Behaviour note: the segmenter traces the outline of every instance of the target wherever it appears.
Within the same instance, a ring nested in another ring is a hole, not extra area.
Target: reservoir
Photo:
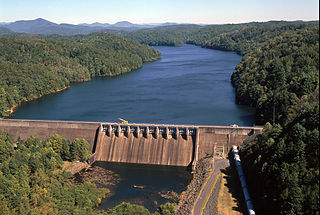
[[[83,83],[73,83],[69,89],[52,95],[45,96],[37,100],[22,104],[11,118],[22,119],[85,121],[118,122],[121,117],[131,123],[184,124],[203,125],[230,125],[235,124],[243,126],[252,126],[254,122],[254,109],[244,106],[237,105],[235,101],[235,91],[231,84],[230,78],[235,66],[241,61],[241,56],[234,53],[201,48],[193,45],[184,45],[180,47],[154,47],[162,53],[162,59],[151,63],[144,64],[142,69],[115,77],[96,78],[91,81]],[[98,162],[94,164],[113,171],[120,176],[120,182],[112,191],[112,195],[101,203],[100,209],[107,209],[125,201],[143,205],[153,212],[161,204],[167,201],[161,194],[166,194],[169,190],[181,194],[190,180],[190,174],[183,168],[122,164]]]
[[[87,121],[118,122],[120,117],[132,123],[150,123],[212,125],[230,125],[235,124],[245,126],[251,126],[254,121],[254,110],[244,106],[237,105],[235,101],[235,92],[230,80],[231,75],[235,67],[241,61],[241,56],[234,53],[201,48],[193,45],[185,45],[181,47],[156,47],[162,54],[162,59],[151,63],[144,64],[142,69],[115,77],[96,78],[88,82],[71,84],[70,88],[57,94],[45,96],[37,100],[22,104],[11,118],[24,119]]]

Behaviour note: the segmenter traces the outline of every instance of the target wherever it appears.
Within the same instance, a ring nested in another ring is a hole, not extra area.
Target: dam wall
[[[5,119],[0,119],[0,129],[5,133],[10,134],[15,141],[19,137],[25,141],[28,136],[33,135],[41,140],[45,140],[55,134],[58,134],[65,137],[72,142],[76,138],[84,138],[89,142],[91,152],[93,149],[94,143],[95,143],[98,130],[100,123],[94,122],[82,122],[60,121],[56,121],[34,120],[27,120]]]
[[[199,126],[199,130],[200,136],[199,141],[200,145],[198,155],[200,158],[204,157],[209,154],[226,154],[231,149],[232,145],[238,146],[242,144],[244,140],[248,138],[248,136],[262,132],[262,128],[251,127],[223,126]]]
[[[32,134],[42,140],[47,139],[54,134],[65,136],[68,140],[72,141],[76,138],[85,138],[89,143],[93,155],[89,162],[101,161],[164,165],[181,166],[194,166],[198,160],[207,155],[223,156],[228,152],[232,145],[239,146],[248,136],[262,132],[262,128],[250,127],[226,126],[205,126],[150,124],[124,124],[112,123],[90,122],[49,121],[39,120],[24,120],[0,119],[0,130],[11,135],[15,140],[19,137],[25,139]]]

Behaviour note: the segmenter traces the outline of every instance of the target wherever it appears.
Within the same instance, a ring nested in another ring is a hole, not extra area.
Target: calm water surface
[[[235,93],[230,81],[230,76],[242,57],[234,53],[200,48],[192,45],[185,45],[181,47],[156,47],[162,54],[162,59],[152,63],[144,64],[142,69],[116,77],[108,78],[98,78],[89,82],[72,84],[69,89],[54,95],[50,95],[34,101],[23,104],[11,118],[28,119],[67,120],[84,121],[100,121],[117,122],[119,118],[124,118],[130,122],[141,123],[197,124],[206,125],[229,125],[233,124],[244,125],[253,125],[253,109],[235,104]]]
[[[144,64],[142,69],[116,77],[97,78],[89,82],[72,84],[69,89],[54,95],[50,95],[34,101],[23,104],[12,117],[22,119],[68,120],[83,121],[98,121],[117,122],[120,117],[134,123],[155,123],[213,125],[228,125],[235,124],[248,126],[253,124],[254,110],[247,107],[236,105],[235,100],[235,93],[230,81],[231,75],[235,67],[241,61],[241,56],[233,53],[206,49],[190,45],[185,45],[181,47],[156,47],[162,54],[162,59],[152,63]],[[172,167],[158,168],[152,166],[113,164],[100,162],[95,164],[114,171],[120,175],[121,181],[113,191],[114,195],[103,201],[101,205],[102,209],[110,208],[123,201],[128,201],[141,204],[154,211],[158,205],[167,200],[160,197],[159,192],[174,191],[178,193],[185,189],[189,176],[185,170]],[[145,189],[136,189],[131,186],[135,184],[145,186]]]
[[[146,165],[128,164],[118,163],[96,162],[95,165],[111,170],[120,175],[121,181],[115,188],[111,190],[112,196],[102,201],[100,208],[105,210],[113,207],[124,201],[145,206],[147,208],[152,212],[156,211],[159,205],[163,204],[168,201],[159,194],[166,194],[168,190],[180,193],[184,190],[191,179],[191,173],[186,171],[184,167],[171,167],[152,165]],[[133,185],[140,186],[140,188],[135,188]]]

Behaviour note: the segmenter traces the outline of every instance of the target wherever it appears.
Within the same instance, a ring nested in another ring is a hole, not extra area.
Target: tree
[[[6,96],[6,92],[5,92],[4,88],[0,88],[0,113],[4,113],[8,111],[9,107],[8,109],[8,104]]]
[[[73,157],[82,161],[87,161],[89,158],[91,154],[89,150],[90,145],[89,144],[84,138],[80,139],[76,138],[72,143],[71,147],[72,149]]]
[[[137,205],[124,202],[122,202],[122,203],[115,207],[107,211],[107,214],[110,215],[134,215],[132,214],[139,215],[150,215],[150,213],[147,209],[142,206]]]
[[[166,215],[175,215],[176,211],[176,206],[178,206],[174,203],[166,203],[160,206],[161,212],[161,214]]]

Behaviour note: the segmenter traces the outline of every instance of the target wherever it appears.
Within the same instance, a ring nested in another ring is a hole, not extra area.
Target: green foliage
[[[247,145],[241,152],[241,159],[243,163],[249,187],[252,191],[253,196],[259,209],[258,213],[265,214],[319,214],[319,114],[319,93],[317,89],[312,96],[302,100],[293,108],[295,110],[288,121],[283,125],[276,124],[272,126],[269,124],[266,125],[264,133],[258,137],[255,144]]]
[[[174,215],[176,211],[175,212],[176,204],[174,203],[166,203],[162,205],[160,205],[160,213],[156,212],[154,213],[150,213],[147,209],[142,206],[125,202],[122,202],[122,203],[118,205],[113,208],[108,210],[106,213],[108,215]]]
[[[273,125],[267,123],[263,134],[258,137],[255,144],[248,145],[241,150],[241,157],[249,186],[259,214],[319,214],[319,26],[311,24],[298,24],[268,28],[258,28],[244,29],[238,32],[231,33],[219,38],[221,43],[226,45],[226,49],[233,50],[245,55],[240,63],[236,68],[232,76],[232,82],[236,88],[236,96],[239,103],[256,107],[256,123],[273,122]],[[247,35],[251,35],[251,39],[245,39]],[[216,37],[213,43],[218,41]],[[242,46],[242,42],[247,45]]]
[[[77,160],[86,161],[88,160],[91,154],[89,150],[89,143],[84,139],[80,139],[76,138],[72,143],[70,147],[71,149],[71,157],[75,157]]]
[[[275,118],[275,122],[282,123],[289,117],[289,112],[291,107],[297,104],[302,97],[310,95],[319,85],[319,27],[306,27],[302,29],[299,28],[287,31],[269,40],[256,49],[245,56],[235,70],[232,76],[232,82],[236,88],[236,93],[237,101],[241,104],[246,104],[256,107],[256,121],[259,123],[272,122]]]
[[[180,46],[188,40],[189,40],[189,35],[192,33],[197,32],[200,28],[201,30],[201,26],[195,25],[176,25],[174,26],[166,26],[147,29],[142,29],[131,32],[125,33],[123,36],[130,39],[138,41],[140,43],[153,46]]]
[[[97,207],[105,195],[107,191],[103,189],[97,189],[94,184],[88,183],[84,183],[80,185],[72,185],[65,182],[69,175],[61,170],[62,164],[62,160],[61,155],[65,155],[64,148],[66,143],[72,146],[65,138],[58,135],[54,135],[46,141],[41,141],[33,136],[28,137],[26,141],[18,141],[16,148],[14,146],[15,143],[10,136],[0,133],[0,198],[0,210],[2,214],[97,214],[101,213],[92,209]],[[80,159],[86,159],[88,155],[88,142],[78,139],[74,141],[77,145],[76,150],[76,157]]]
[[[174,215],[176,212],[176,208],[177,204],[175,203],[166,203],[160,206],[161,212],[161,214],[166,215]]]
[[[65,184],[63,185],[59,184],[53,189],[52,194],[54,198],[55,205],[57,205],[58,213],[62,215],[69,214],[87,214],[93,212],[92,208],[97,207],[100,203],[102,199],[105,195],[105,191],[101,189],[97,190],[94,184],[86,182],[76,186],[69,184]]]
[[[258,48],[262,44],[288,31],[307,28],[316,24],[312,22],[307,23],[301,22],[296,22],[270,21],[272,22],[260,23],[251,23],[236,25],[232,31],[227,31],[215,36],[210,38],[200,45],[204,46],[202,47],[224,50],[230,51],[234,51],[243,56]]]
[[[49,148],[52,148],[55,153],[59,154],[59,155],[63,160],[74,161],[74,160],[87,161],[91,155],[90,151],[89,150],[90,145],[89,144],[85,139],[80,139],[76,138],[72,143],[64,137],[56,134],[51,137],[45,142],[45,146]]]
[[[89,80],[94,77],[111,76],[117,75],[135,70],[142,67],[142,63],[152,61],[161,57],[161,54],[156,50],[132,41],[116,36],[103,33],[94,33],[94,34],[66,37],[54,35],[49,37],[37,36],[0,36],[0,116],[8,116],[11,112],[11,108],[17,106],[22,102],[31,100],[47,94],[53,93],[69,86],[70,82],[85,81]]]
[[[7,135],[6,136],[2,134],[1,129],[0,131],[0,163],[4,162],[4,161],[8,160],[8,159],[13,153],[14,152],[13,141],[11,137]]]
[[[197,25],[183,25],[165,26],[147,29],[142,29],[129,32],[122,32],[121,34],[125,37],[139,42],[140,43],[155,46],[159,46],[163,45],[168,46],[180,46],[187,43],[209,48],[233,51],[243,55],[256,48],[258,44],[264,42],[280,33],[293,28],[302,28],[306,25],[315,25],[314,22],[305,23],[300,21],[295,22],[275,21],[261,23],[255,22],[250,23],[238,24],[212,25],[201,26]]]
[[[110,215],[150,215],[150,213],[147,209],[142,206],[137,205],[128,203],[126,202],[122,202],[122,203],[111,209],[107,211],[107,214]]]

